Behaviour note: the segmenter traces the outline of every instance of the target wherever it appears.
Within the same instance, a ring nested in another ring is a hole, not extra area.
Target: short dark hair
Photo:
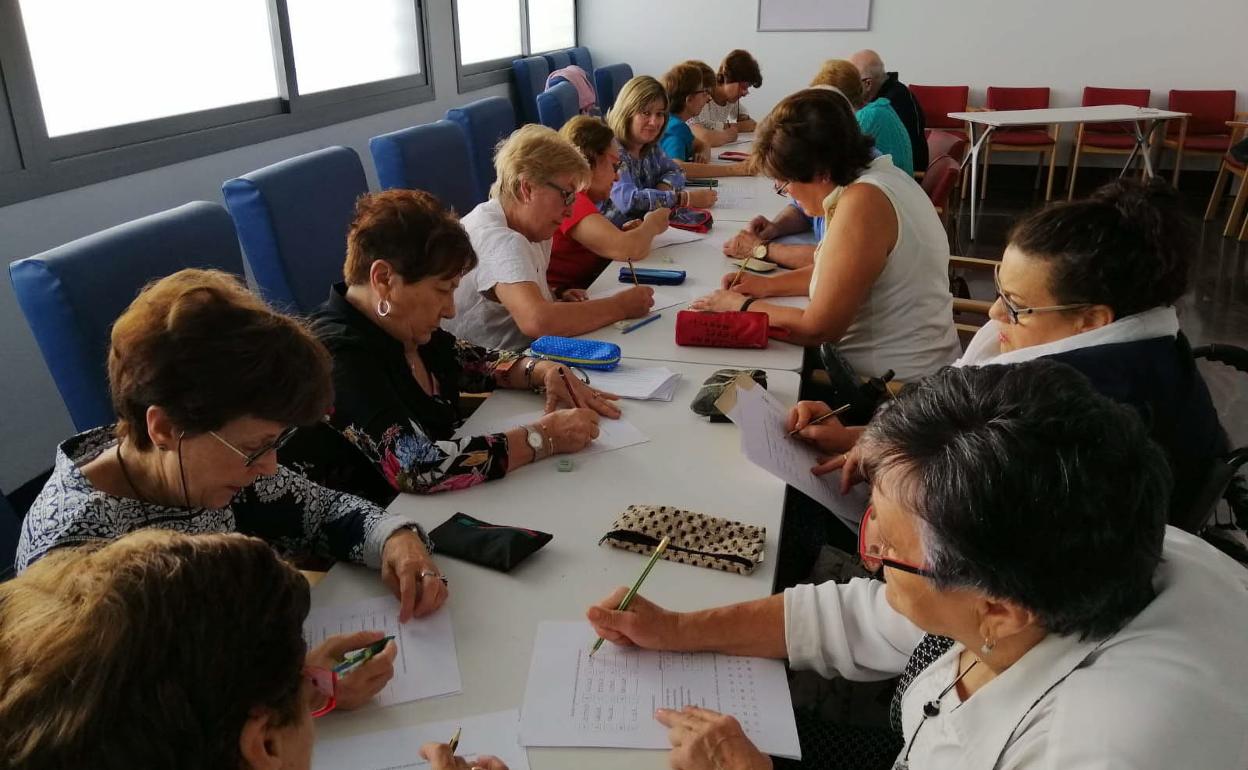
[[[1119,318],[1161,306],[1172,305],[1186,292],[1195,245],[1193,225],[1181,208],[1176,191],[1161,179],[1148,181],[1118,180],[1099,188],[1089,199],[1063,203],[1039,210],[1016,223],[1009,234],[1009,242],[1032,259],[1042,260],[1051,266],[1050,290],[1058,304],[1090,303],[1109,306]]]
[[[751,162],[754,169],[780,181],[809,182],[824,174],[839,186],[849,185],[870,164],[873,140],[862,133],[848,101],[843,95],[819,87],[799,91],[783,99],[763,121],[758,130],[753,148]]]
[[[200,770],[241,767],[239,737],[250,714],[267,709],[277,727],[303,718],[302,670],[307,649],[301,629],[310,605],[307,581],[261,540],[237,534],[187,535],[147,528],[111,542],[54,550],[12,581],[0,585],[0,756],[27,770],[88,766],[105,770],[140,767],[161,767]]]
[[[118,420],[116,431],[119,438],[129,437],[137,449],[145,450],[151,447],[145,415],[151,405],[163,408],[177,427],[191,435],[218,429],[233,419],[249,416],[289,425],[309,425],[322,418],[334,400],[329,353],[301,322],[275,311],[244,286],[236,276],[217,270],[185,269],[147,285],[115,322],[111,332],[108,366],[110,394]]]
[[[684,110],[689,98],[703,88],[703,78],[701,69],[693,62],[683,62],[672,67],[663,77],[662,82],[669,99],[668,110],[670,114],[677,114]]]
[[[763,81],[758,62],[749,52],[741,49],[735,49],[725,56],[720,65],[717,75],[717,81],[721,84],[740,82],[748,83],[752,88],[760,88]]]
[[[585,115],[577,115],[568,120],[559,131],[560,135],[578,149],[587,162],[592,165],[609,150],[616,141],[614,132],[601,117]]]
[[[347,234],[347,254],[344,266],[344,277],[348,285],[368,284],[371,265],[378,260],[385,260],[408,284],[429,277],[449,278],[464,274],[477,265],[477,257],[466,232],[454,214],[446,208],[436,196],[422,190],[395,189],[361,196],[356,203],[354,217]]]
[[[919,517],[926,563],[938,588],[969,587],[1032,610],[1049,633],[1099,639],[1115,633],[1154,598],[1152,579],[1161,557],[1171,484],[1169,466],[1135,411],[1098,394],[1081,374],[1066,364],[1041,359],[1011,366],[947,368],[907,388],[872,420],[861,443],[867,477]]]

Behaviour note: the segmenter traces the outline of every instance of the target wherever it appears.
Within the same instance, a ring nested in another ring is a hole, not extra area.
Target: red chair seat
[[[1240,171],[1245,171],[1246,164],[1238,161],[1232,157],[1228,156],[1225,159],[1229,166]]]
[[[1135,138],[1131,135],[1117,132],[1111,133],[1104,133],[1085,130],[1083,137],[1083,146],[1107,149],[1114,149],[1129,150],[1135,147]]]
[[[1034,146],[1038,147],[1054,145],[1054,139],[1045,131],[1038,129],[1031,130],[998,130],[991,135],[990,142],[994,145]]]
[[[1185,149],[1192,150],[1224,153],[1230,148],[1230,135],[1199,135],[1195,136],[1189,135],[1185,138],[1184,145]],[[1177,146],[1177,136],[1167,139],[1169,144]]]

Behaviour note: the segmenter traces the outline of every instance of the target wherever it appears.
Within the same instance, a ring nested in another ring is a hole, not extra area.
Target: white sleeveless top
[[[898,217],[898,238],[883,268],[844,335],[835,345],[859,376],[877,376],[892,368],[898,382],[913,382],[951,363],[962,353],[952,316],[952,298],[948,285],[949,240],[931,201],[918,183],[909,175],[894,166],[889,155],[875,158],[852,184],[871,184],[885,193]],[[821,259],[828,258],[829,243],[826,234],[814,253],[815,266],[809,288],[810,297],[815,297]],[[825,218],[830,223],[837,203],[847,187],[838,187],[823,201]]]

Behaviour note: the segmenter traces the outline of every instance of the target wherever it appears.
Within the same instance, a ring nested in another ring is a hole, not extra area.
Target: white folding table
[[[1142,153],[1146,175],[1153,176],[1154,172],[1148,149],[1157,128],[1166,121],[1186,117],[1188,113],[1123,105],[1103,105],[1099,106],[998,111],[952,112],[947,117],[967,122],[970,134],[971,151],[968,158],[964,158],[963,165],[971,163],[970,216],[970,237],[973,241],[977,234],[977,211],[979,203],[977,189],[979,152],[995,130],[1012,127],[1057,124],[1102,123],[1124,122],[1131,126],[1136,144],[1128,157],[1122,173],[1129,169],[1138,153]],[[982,133],[976,138],[976,126],[981,126]]]

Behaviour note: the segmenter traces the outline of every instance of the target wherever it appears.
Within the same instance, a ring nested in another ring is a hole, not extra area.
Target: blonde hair
[[[631,119],[643,110],[651,101],[662,100],[664,104],[664,112],[667,113],[668,95],[662,84],[652,76],[638,76],[628,80],[619,93],[613,107],[607,113],[607,123],[615,133],[618,140],[623,144],[633,141],[631,134]],[[659,142],[657,138],[641,148],[642,155]]]
[[[490,190],[490,196],[506,203],[517,202],[522,179],[534,184],[544,184],[561,174],[573,174],[573,188],[579,191],[588,185],[591,175],[589,165],[577,148],[551,128],[538,124],[528,124],[516,130],[496,147],[494,162],[497,178]]]
[[[862,86],[862,75],[854,64],[846,60],[832,59],[826,61],[811,82],[810,86],[830,86],[836,89],[848,99],[852,107],[856,109],[863,107],[865,93]]]

